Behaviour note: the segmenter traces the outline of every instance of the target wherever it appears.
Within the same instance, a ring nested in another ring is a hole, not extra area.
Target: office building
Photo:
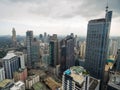
[[[50,54],[49,59],[50,57],[50,64],[52,67],[56,67],[56,64],[57,66],[59,61],[58,58],[58,42],[57,35],[56,34],[52,34],[54,35],[50,37],[49,47],[50,49],[49,50]]]
[[[32,63],[32,67],[36,67],[38,65],[35,65],[39,62],[40,54],[40,45],[39,41],[35,38],[34,38],[31,44],[31,55]]]
[[[75,61],[74,52],[74,36],[73,38],[70,34],[70,36],[67,36],[65,40],[66,52],[66,67],[67,69],[75,65]]]
[[[62,90],[99,90],[100,80],[94,78],[88,75],[88,74],[84,68],[80,66],[75,66],[71,67],[71,68],[66,70],[63,75],[62,80]]]
[[[66,37],[65,39],[61,40],[60,45],[60,68],[61,76],[65,70],[70,68],[71,67],[75,65],[75,61],[74,57],[75,59],[74,54],[74,42],[73,33],[71,37],[71,35]]]
[[[61,49],[60,54],[60,70],[62,76],[63,74],[63,72],[67,69],[66,64],[66,50],[65,39],[64,39],[60,41],[60,51]]]
[[[10,88],[10,90],[25,90],[25,84],[21,81],[19,81],[15,83],[13,87]]]
[[[119,48],[117,52],[116,65],[116,71],[120,72],[120,50]]]
[[[4,80],[5,78],[5,74],[4,67],[0,67],[0,82]]]
[[[100,19],[90,20],[88,24],[87,36],[86,47],[85,63],[85,68],[88,72],[89,70],[90,75],[94,77],[95,78],[102,80],[103,80],[105,65],[107,58],[108,47],[109,35],[111,23],[112,15],[112,11],[108,11],[106,8],[106,14],[105,18]]]
[[[12,43],[13,47],[16,47],[17,45],[16,32],[14,27],[12,30]]]
[[[109,55],[113,57],[115,57],[117,53],[118,45],[118,41],[113,39],[112,40],[111,39],[109,43],[110,43],[109,51]]]
[[[32,56],[31,47],[33,39],[33,31],[27,31],[26,34],[26,39],[27,51],[27,67],[30,68],[32,67]]]
[[[5,78],[8,79],[12,79],[13,77],[13,73],[18,70],[19,70],[20,66],[21,68],[20,64],[20,61],[18,57],[19,56],[17,56],[12,52],[8,52],[6,56],[2,59],[3,61],[3,66],[5,70]]]
[[[85,58],[85,54],[86,44],[86,42],[84,41],[80,43],[80,58],[84,59]]]

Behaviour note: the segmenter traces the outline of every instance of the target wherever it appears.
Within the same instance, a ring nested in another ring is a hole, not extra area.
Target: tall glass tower
[[[32,46],[33,36],[33,31],[27,31],[26,34],[26,39],[27,51],[27,64],[28,68],[31,68],[32,66],[32,52],[31,51],[32,47],[31,44]]]
[[[108,9],[107,11],[108,7],[106,7],[106,13],[105,18],[99,19],[90,20],[88,24],[87,36],[86,47],[85,63],[85,67],[87,71],[88,70],[91,76],[92,76],[98,79],[103,80],[104,71],[105,65],[105,63],[107,59],[108,45],[109,39],[109,35],[111,23],[112,15],[112,11],[108,11]]]

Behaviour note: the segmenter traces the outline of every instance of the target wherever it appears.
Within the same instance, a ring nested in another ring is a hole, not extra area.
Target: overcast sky
[[[11,35],[12,27],[15,27],[17,34],[18,35],[25,35],[27,30],[33,30],[33,31],[35,35],[40,35],[38,34],[42,33],[46,32],[50,34],[57,33],[55,34],[65,35],[71,33],[78,34],[76,35],[86,36],[87,32],[87,25],[89,20],[97,18],[104,18],[105,16],[105,9],[107,0],[0,0],[0,35]],[[120,36],[120,0],[109,0],[108,6],[109,4],[109,10],[112,10],[113,12],[113,17],[111,27],[110,35],[113,36]]]

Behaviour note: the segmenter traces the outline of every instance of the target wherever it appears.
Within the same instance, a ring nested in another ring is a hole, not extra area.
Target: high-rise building
[[[12,52],[11,52],[7,53],[7,55],[2,59],[3,61],[3,66],[5,70],[5,78],[8,79],[12,79],[13,77],[13,73],[18,70],[19,70],[20,66],[20,61],[18,57],[19,56],[17,56]]]
[[[25,67],[25,57],[23,53],[24,52],[15,52],[15,55],[17,55],[20,61],[20,65],[23,70]]]
[[[69,35],[71,36],[67,36],[65,39],[61,40],[60,45],[60,67],[61,75],[66,69],[70,69],[69,68],[75,65],[74,52],[74,40],[73,36]]]
[[[109,55],[115,57],[117,53],[118,45],[118,41],[116,40],[111,39],[109,43],[110,44],[109,49]]]
[[[88,75],[88,74],[84,68],[80,66],[75,66],[71,67],[71,68],[66,70],[63,75],[62,80],[62,90],[99,90],[100,80],[94,78]]]
[[[57,64],[58,66],[58,60],[59,62],[58,57],[58,42],[57,35],[56,34],[52,34],[54,35],[50,37],[49,48],[50,48],[49,53],[50,51],[50,65],[54,67],[56,67]]]
[[[5,78],[5,74],[4,67],[0,67],[0,82],[4,80]]]
[[[62,76],[63,74],[63,72],[67,69],[66,66],[66,50],[65,39],[63,39],[60,43],[60,71]]]
[[[117,53],[116,66],[116,71],[120,72],[120,49],[118,49]]]
[[[38,65],[35,65],[39,62],[40,54],[40,45],[39,41],[35,38],[34,38],[31,44],[31,53],[32,63],[32,67],[36,67]]]
[[[85,58],[85,54],[86,44],[86,42],[84,41],[80,43],[80,58],[84,59]]]
[[[13,47],[16,47],[17,46],[16,33],[15,28],[13,28],[12,31],[12,41]]]
[[[74,52],[74,37],[70,35],[71,36],[67,36],[65,40],[66,52],[66,68],[69,68],[75,65],[75,61]]]
[[[86,47],[85,65],[86,70],[88,70],[91,76],[92,76],[98,79],[103,80],[104,71],[105,67],[105,65],[107,58],[108,47],[109,35],[111,23],[112,15],[112,11],[110,11],[106,10],[106,14],[105,18],[100,19],[90,20],[88,24],[87,36]]]
[[[30,69],[32,66],[32,56],[31,47],[33,39],[33,31],[27,31],[26,34],[26,39],[27,51],[27,65]]]
[[[39,36],[39,41],[40,39],[43,43],[43,35],[41,33]]]

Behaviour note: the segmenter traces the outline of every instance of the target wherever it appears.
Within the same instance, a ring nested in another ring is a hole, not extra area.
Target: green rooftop
[[[44,90],[44,85],[43,87],[42,83],[39,82],[33,85],[34,90]]]
[[[85,74],[89,74],[83,67],[79,66],[74,66],[69,69],[73,71],[77,74],[81,74],[79,73]]]
[[[114,63],[114,60],[110,59],[109,60],[108,58],[107,63]]]

